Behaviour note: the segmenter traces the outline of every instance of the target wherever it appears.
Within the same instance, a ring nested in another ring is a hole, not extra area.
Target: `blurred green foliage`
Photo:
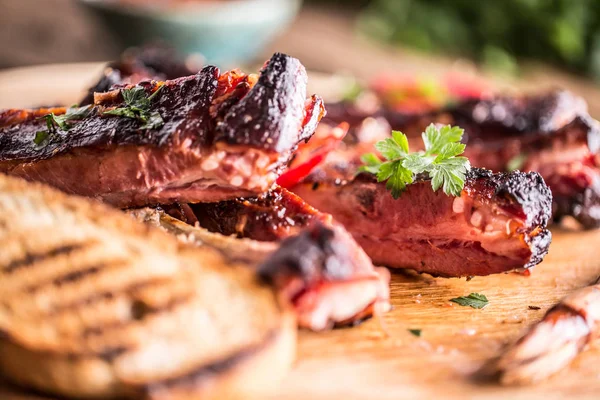
[[[373,0],[363,12],[359,20],[359,28],[369,34],[386,41],[412,46],[425,50],[470,57],[494,68],[515,72],[517,57],[534,58],[565,66],[600,78],[600,0]]]

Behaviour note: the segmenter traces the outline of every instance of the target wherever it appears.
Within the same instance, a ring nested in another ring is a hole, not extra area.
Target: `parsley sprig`
[[[449,300],[462,306],[468,306],[477,309],[481,309],[485,307],[489,304],[489,301],[485,295],[477,293],[471,293],[467,296],[462,296],[455,298]]]
[[[387,181],[386,188],[391,191],[392,196],[397,199],[408,184],[413,182],[417,174],[427,173],[431,179],[432,188],[436,192],[440,187],[448,195],[459,196],[464,186],[466,174],[470,167],[469,159],[460,155],[465,151],[465,145],[460,142],[465,131],[459,127],[452,127],[448,125],[439,127],[431,123],[421,135],[425,146],[425,151],[409,152],[408,138],[401,131],[392,131],[392,136],[376,143],[375,147],[386,161],[382,161],[375,153],[364,154],[361,159],[365,165],[361,166],[359,171],[366,172],[376,175],[379,182]]]
[[[120,116],[138,120],[144,124],[139,129],[154,129],[158,128],[164,124],[162,117],[158,111],[150,112],[152,99],[159,93],[163,86],[160,86],[154,93],[149,96],[147,96],[145,89],[140,86],[133,86],[135,87],[121,90],[121,94],[124,100],[125,106],[103,112],[103,114],[108,115]]]
[[[91,106],[87,106],[79,107],[75,105],[66,110],[65,114],[57,115],[53,113],[46,114],[41,118],[46,120],[46,130],[37,131],[33,141],[37,149],[45,147],[49,142],[59,134],[58,131],[59,128],[64,131],[68,131],[72,126],[71,121],[83,119],[88,116],[91,111]]]

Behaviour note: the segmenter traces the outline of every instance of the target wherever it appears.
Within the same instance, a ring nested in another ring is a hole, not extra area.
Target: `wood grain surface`
[[[478,399],[550,399],[569,398],[596,399],[600,397],[600,346],[596,345],[580,355],[570,367],[542,384],[516,388],[504,388],[491,383],[477,382],[472,375],[482,364],[499,353],[503,346],[514,341],[532,324],[539,320],[548,308],[573,290],[591,284],[600,274],[600,231],[583,232],[573,229],[554,227],[554,238],[548,257],[527,276],[511,273],[471,279],[444,279],[398,271],[393,274],[391,287],[393,310],[380,318],[367,321],[360,326],[323,333],[301,332],[297,364],[273,399],[282,400],[329,399],[372,399],[383,400],[435,398]],[[88,86],[101,68],[97,63],[22,69],[0,72],[0,108],[76,102],[84,88]],[[473,292],[485,294],[491,302],[482,311],[460,306],[447,300]],[[34,397],[11,397],[0,389],[0,399],[21,399]],[[408,329],[420,329],[423,335],[418,338],[409,333]],[[537,306],[540,310],[532,310],[528,306]]]

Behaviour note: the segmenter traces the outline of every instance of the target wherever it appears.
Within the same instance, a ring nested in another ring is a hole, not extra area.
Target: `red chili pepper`
[[[287,189],[291,188],[301,182],[316,167],[323,162],[329,153],[337,148],[348,131],[349,125],[344,122],[335,127],[330,129],[326,135],[322,137],[314,137],[306,144],[300,146],[297,153],[297,158],[292,163],[292,167],[278,178],[277,183],[280,186]]]

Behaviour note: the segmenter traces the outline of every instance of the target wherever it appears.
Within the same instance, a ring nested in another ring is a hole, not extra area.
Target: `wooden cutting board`
[[[569,397],[596,399],[600,398],[600,345],[596,345],[579,356],[569,368],[542,384],[518,388],[505,388],[490,384],[477,383],[471,376],[485,361],[498,354],[503,346],[514,341],[532,324],[538,321],[551,306],[571,291],[592,283],[600,274],[600,230],[586,232],[556,227],[550,252],[543,263],[536,267],[529,276],[511,273],[471,279],[443,279],[399,271],[393,273],[391,287],[393,310],[379,319],[368,321],[359,326],[322,333],[301,332],[297,364],[273,399],[282,400],[327,399],[370,399],[385,400],[434,398],[481,399],[555,399]],[[80,98],[83,88],[87,87],[103,67],[99,64],[74,64],[31,68],[0,72],[0,108],[33,106],[43,104],[73,104]],[[491,302],[483,311],[459,306],[447,300],[473,292],[485,294]],[[313,74],[310,79],[327,86],[328,80]],[[418,338],[409,333],[408,329],[420,329],[423,335]],[[528,306],[541,307],[535,311]]]

